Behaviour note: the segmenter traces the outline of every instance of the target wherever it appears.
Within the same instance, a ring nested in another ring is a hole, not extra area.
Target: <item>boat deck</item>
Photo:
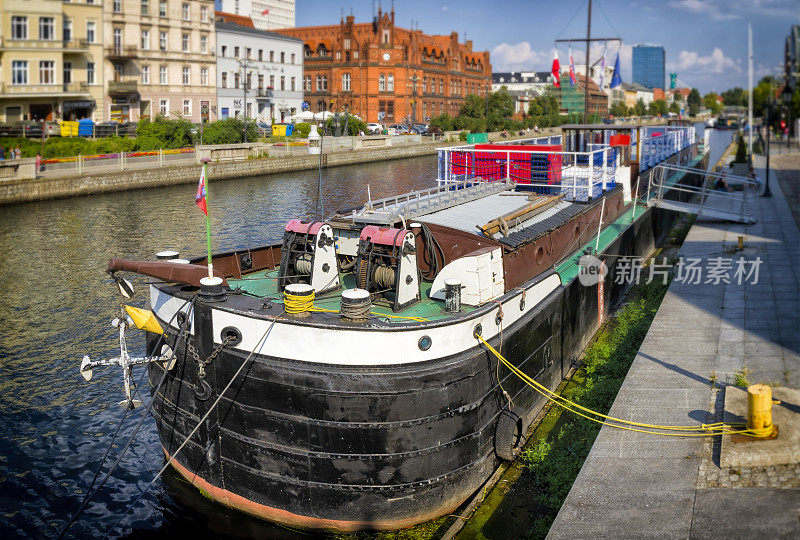
[[[448,318],[453,315],[445,311],[444,301],[433,299],[428,296],[433,283],[421,282],[421,298],[419,302],[397,313],[393,312],[387,301],[383,300],[373,303],[373,312],[386,322],[398,324],[411,322],[409,320],[397,317],[420,318],[431,320],[439,320]],[[283,295],[277,288],[278,269],[266,272],[261,271],[249,274],[241,279],[228,278],[228,282],[231,288],[240,287],[248,293],[277,302],[282,302]],[[341,290],[356,288],[356,276],[351,273],[340,273],[341,289],[324,293],[315,299],[314,305],[320,308],[336,311],[340,310]],[[477,307],[462,305],[461,313],[468,313],[477,309]]]

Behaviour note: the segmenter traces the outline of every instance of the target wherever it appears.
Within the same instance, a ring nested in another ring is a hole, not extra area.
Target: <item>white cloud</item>
[[[709,0],[675,0],[667,4],[671,7],[688,11],[698,14],[707,15],[716,20],[727,20],[740,18],[740,16],[732,12],[732,4],[726,2],[720,5],[716,2]]]
[[[498,72],[507,71],[549,70],[550,64],[552,61],[552,51],[537,51],[532,48],[529,42],[526,41],[515,44],[501,43],[492,50],[490,55],[493,70]]]
[[[441,11],[445,12],[449,10],[449,6],[442,6]]]
[[[708,16],[716,20],[726,20],[737,19],[749,16],[760,16],[787,17],[796,20],[798,13],[798,5],[797,0],[671,0],[667,6],[697,14]]]
[[[715,47],[710,55],[706,56],[702,56],[694,51],[680,51],[677,61],[667,62],[667,70],[678,72],[680,78],[682,72],[706,74],[721,74],[742,73],[741,60],[738,61],[726,56],[720,48]]]

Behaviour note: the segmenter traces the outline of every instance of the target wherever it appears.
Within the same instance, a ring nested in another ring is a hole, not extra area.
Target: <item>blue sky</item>
[[[631,45],[646,42],[662,44],[666,51],[667,71],[675,71],[684,85],[697,87],[701,92],[721,91],[734,86],[747,87],[747,22],[753,25],[755,83],[763,75],[780,73],[785,39],[792,24],[800,24],[800,0],[593,0],[592,35],[623,38],[621,60],[624,80],[629,81]],[[490,50],[493,71],[550,70],[555,38],[584,37],[586,30],[586,0],[396,0],[395,5],[396,25],[409,29],[412,21],[425,33],[442,34],[458,31],[460,40],[471,39],[476,50]],[[339,21],[342,11],[347,15],[352,10],[357,22],[370,21],[376,0],[296,0],[296,25],[301,26],[332,24]],[[567,62],[567,46],[561,43],[559,56],[562,66]],[[576,44],[573,53],[576,62],[583,62],[584,54]],[[594,45],[592,62],[602,53],[602,46]],[[617,45],[607,48],[607,59],[616,55]],[[391,1],[383,0],[382,7],[390,10]]]

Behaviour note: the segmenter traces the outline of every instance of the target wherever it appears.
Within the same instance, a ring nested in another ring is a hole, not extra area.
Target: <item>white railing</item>
[[[655,136],[647,136],[644,133],[641,142],[640,171],[646,170],[655,166],[686,147],[690,146],[696,142],[696,134],[694,126],[687,127],[664,127],[665,132]],[[654,128],[643,128],[645,131]]]
[[[461,182],[486,182],[507,181],[514,182],[518,188],[530,190],[543,195],[563,195],[565,199],[575,201],[586,201],[615,186],[618,182],[619,154],[617,149],[603,145],[589,152],[567,152],[542,149],[537,151],[533,145],[530,150],[493,148],[489,149],[478,149],[468,146],[438,149],[438,179],[440,186]]]

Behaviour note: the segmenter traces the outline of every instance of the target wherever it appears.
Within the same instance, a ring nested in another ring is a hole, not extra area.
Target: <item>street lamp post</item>
[[[239,65],[242,71],[243,102],[244,137],[244,142],[247,143],[247,129],[248,125],[247,104],[247,99],[248,81],[247,74],[248,68],[252,68],[252,63],[248,59],[239,60]]]
[[[789,84],[788,77],[782,92],[782,96],[783,101],[786,106],[787,110],[787,152],[791,151],[790,150],[790,142],[792,126],[791,107],[792,95],[792,91]]]
[[[770,114],[773,103],[773,99],[770,97],[766,104],[765,113],[766,118],[765,122],[766,138],[766,161],[765,184],[765,190],[761,197],[770,197],[772,196],[769,185],[770,164],[769,166],[770,158]]]

